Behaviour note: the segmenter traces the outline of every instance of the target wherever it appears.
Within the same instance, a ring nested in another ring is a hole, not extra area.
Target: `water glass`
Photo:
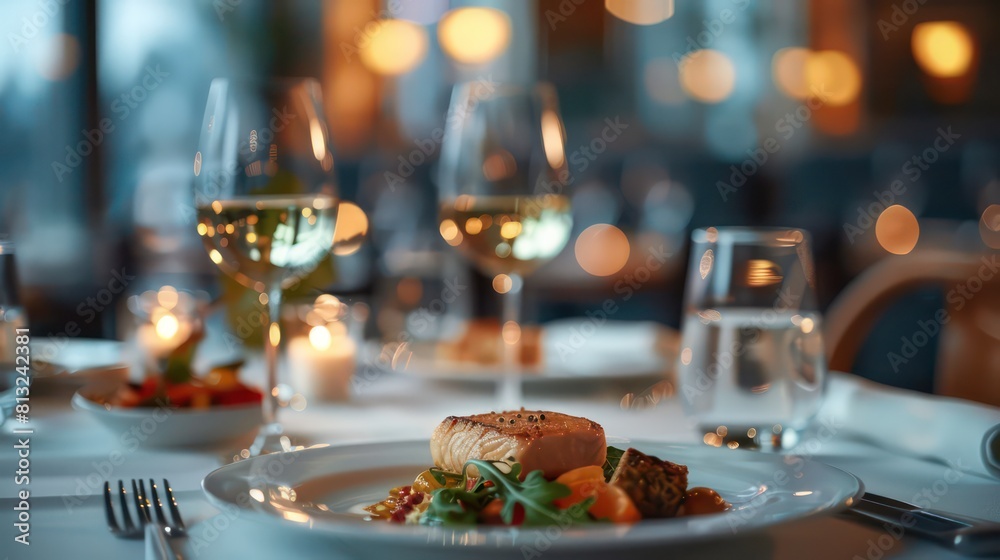
[[[827,369],[822,336],[822,321],[816,306],[814,269],[808,232],[797,229],[706,228],[694,231],[683,313],[682,343],[678,366],[679,395],[687,414],[694,419],[707,445],[779,450],[794,446],[821,404]]]

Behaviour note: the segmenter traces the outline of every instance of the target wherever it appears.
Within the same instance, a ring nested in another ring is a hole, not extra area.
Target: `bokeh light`
[[[892,205],[885,209],[878,217],[875,228],[876,237],[880,245],[887,251],[893,254],[902,255],[910,253],[916,245],[919,237],[919,226],[916,218],[910,210],[900,205]]]
[[[482,7],[468,7],[452,10],[443,16],[438,25],[438,37],[442,48],[447,55],[458,62],[468,64],[482,64],[492,61],[503,53],[509,45],[512,33],[510,18],[503,11]]]
[[[551,109],[547,109],[542,113],[541,120],[541,126],[544,152],[551,168],[558,169],[565,163],[564,140],[564,133],[561,121],[556,113]]]
[[[779,90],[790,97],[796,99],[808,99],[811,94],[806,76],[806,65],[811,53],[809,49],[798,47],[791,47],[778,50],[772,58],[772,78]]]
[[[518,343],[521,337],[521,329],[519,324],[514,321],[506,321],[502,328],[502,339],[508,344],[513,345]]]
[[[718,51],[709,49],[703,49],[694,52],[683,59],[679,65],[679,72],[680,82],[684,90],[694,99],[706,103],[717,103],[723,101],[732,93],[735,83],[735,68],[731,60],[724,54]]]
[[[980,235],[984,243],[989,247],[993,249],[1000,249],[1000,204],[992,204],[985,209],[979,223],[979,229]]]
[[[335,247],[334,253],[341,256],[353,254],[360,249],[366,236],[369,224],[367,215],[361,208],[351,202],[341,202],[338,206],[334,238]]]
[[[332,337],[330,331],[324,326],[315,326],[310,329],[308,337],[311,344],[315,349],[322,351],[330,348],[332,341]]]
[[[775,262],[765,259],[751,259],[748,261],[747,278],[747,285],[754,287],[768,286],[779,283],[783,280],[781,267]]]
[[[171,339],[178,333],[180,325],[178,320],[172,313],[166,313],[156,320],[155,327],[155,331],[158,337],[162,339]]]
[[[932,76],[946,78],[964,75],[970,68],[974,51],[974,44],[971,34],[962,24],[953,21],[924,22],[915,26],[912,33],[911,46],[915,60],[926,73]]]
[[[424,58],[427,52],[429,42],[425,28],[410,21],[395,19],[391,20],[382,20],[376,23],[372,32],[360,40],[360,60],[373,72],[384,75],[398,75],[408,72],[417,66]]]
[[[456,223],[450,219],[444,219],[439,226],[439,231],[442,237],[449,245],[456,246],[462,242],[463,236]]]
[[[860,94],[862,82],[861,72],[854,60],[844,52],[833,50],[825,50],[816,52],[808,56],[805,68],[806,85],[810,93],[820,98],[824,103],[834,106],[846,105],[856,100]]]
[[[495,291],[500,294],[504,294],[509,292],[513,286],[513,280],[506,274],[501,273],[495,276],[492,282],[492,285]]]
[[[652,25],[660,23],[673,16],[674,12],[674,0],[605,0],[605,7],[607,11],[616,17],[626,22],[638,25]]]
[[[630,247],[627,236],[618,228],[609,224],[595,224],[582,231],[575,243],[575,254],[578,264],[589,274],[600,277],[613,275],[621,270],[628,262]]]

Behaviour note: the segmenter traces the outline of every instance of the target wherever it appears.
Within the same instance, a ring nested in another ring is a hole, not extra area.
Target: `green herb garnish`
[[[607,453],[606,460],[603,466],[605,481],[609,482],[620,461],[620,460],[624,453],[624,450],[610,446],[607,449]]]
[[[504,501],[499,515],[505,524],[513,524],[515,510],[519,504],[524,510],[524,526],[566,525],[589,521],[587,511],[593,502],[593,497],[563,511],[553,504],[556,499],[567,497],[571,492],[568,487],[560,483],[547,481],[540,470],[533,471],[527,474],[524,481],[519,480],[522,466],[517,462],[511,465],[480,460],[470,460],[465,464],[461,482],[457,487],[436,489],[432,494],[431,502],[421,519],[421,523],[432,525],[467,525],[476,523],[479,512],[495,499]],[[467,491],[469,466],[476,466],[480,475],[471,488]],[[445,478],[460,476],[455,474],[432,470],[431,475],[442,484]],[[502,471],[509,467],[509,472]]]

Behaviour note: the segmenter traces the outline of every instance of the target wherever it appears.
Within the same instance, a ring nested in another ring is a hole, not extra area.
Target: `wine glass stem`
[[[264,336],[264,344],[266,364],[266,383],[267,393],[263,402],[263,422],[265,426],[278,426],[277,414],[279,406],[278,397],[278,356],[281,333],[280,328],[280,314],[282,291],[279,286],[268,291],[268,328]]]
[[[498,389],[499,407],[503,410],[513,410],[522,406],[523,396],[520,376],[521,370],[520,356],[521,338],[520,317],[522,280],[518,275],[510,274],[511,288],[502,298],[502,304],[501,343],[503,347],[503,374]]]

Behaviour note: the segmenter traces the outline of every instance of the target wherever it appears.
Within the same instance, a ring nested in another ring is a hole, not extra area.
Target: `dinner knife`
[[[965,556],[1000,556],[1000,523],[931,509],[926,509],[909,503],[867,492],[846,512],[868,521],[891,525],[907,532],[933,541]]]

